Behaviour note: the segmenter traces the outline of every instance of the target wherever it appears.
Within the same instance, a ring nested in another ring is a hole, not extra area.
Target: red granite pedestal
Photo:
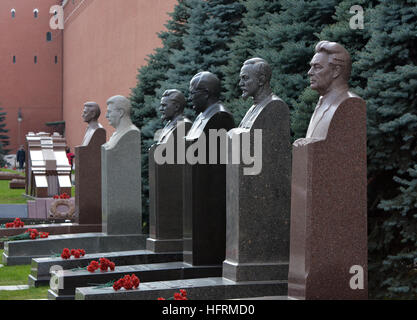
[[[290,260],[288,286],[288,297],[299,299],[367,299],[367,227],[366,134],[366,107],[363,100],[355,97],[347,99],[340,104],[333,116],[325,140],[311,141],[304,145],[293,147],[291,220],[290,251]],[[361,287],[360,274],[351,270],[363,269],[363,290]]]

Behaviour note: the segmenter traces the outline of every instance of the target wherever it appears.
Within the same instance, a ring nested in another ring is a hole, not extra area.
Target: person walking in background
[[[25,161],[25,150],[23,145],[21,145],[17,152],[16,157],[17,162],[18,160],[19,166],[19,170],[23,170]]]

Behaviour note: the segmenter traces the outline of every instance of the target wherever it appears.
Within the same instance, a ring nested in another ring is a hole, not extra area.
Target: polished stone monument
[[[194,76],[190,82],[190,95],[194,108],[198,115],[186,137],[186,163],[184,167],[184,220],[183,224],[184,242],[184,261],[193,265],[221,265],[225,257],[226,221],[226,140],[227,132],[234,127],[234,121],[232,115],[219,100],[220,96],[220,82],[216,75],[209,72],[200,72]]]
[[[147,242],[147,249],[156,252],[182,252],[183,248],[183,237],[182,233],[183,225],[183,164],[178,163],[178,159],[184,159],[185,155],[185,147],[184,138],[193,123],[182,114],[186,105],[186,101],[184,95],[179,91],[174,89],[164,91],[160,105],[160,111],[162,114],[162,120],[167,122],[165,126],[159,133],[157,137],[157,143],[151,146],[149,153],[149,219],[150,233]],[[181,155],[177,154],[181,151]]]
[[[78,217],[78,223],[83,224],[101,225],[102,206],[101,201],[101,145],[106,142],[106,131],[98,121],[101,112],[98,104],[94,102],[85,102],[82,117],[88,125],[81,145],[75,147],[75,203],[76,216]]]
[[[128,99],[122,96],[114,96],[107,101],[108,108],[106,116],[110,123],[116,130],[108,142],[101,147],[102,207],[102,232],[93,232],[77,234],[54,235],[46,239],[28,240],[6,242],[4,246],[3,260],[7,264],[25,264],[30,263],[32,258],[47,257],[62,252],[62,248],[83,248],[89,253],[96,253],[117,251],[140,250],[145,248],[147,235],[142,234],[141,208],[140,131],[132,123],[130,119],[130,103]]]
[[[293,142],[291,221],[290,256],[288,287],[288,298],[303,299],[367,299],[367,222],[366,105],[362,99],[349,91],[348,84],[351,67],[350,55],[340,44],[321,40],[316,46],[315,54],[310,63],[311,67],[308,73],[312,90],[318,91],[320,99],[311,118],[306,137]]]
[[[129,299],[145,299],[154,300],[161,296],[168,297],[180,289],[186,289],[191,300],[212,299],[230,299],[246,297],[283,296],[287,291],[288,260],[289,250],[290,176],[290,161],[289,110],[285,103],[270,92],[268,72],[264,73],[264,64],[253,66],[248,62],[249,68],[244,65],[241,82],[245,96],[253,96],[255,104],[248,112],[239,128],[230,130],[231,134],[242,135],[246,132],[250,133],[257,129],[261,129],[263,133],[260,147],[265,150],[259,159],[262,166],[261,171],[257,171],[258,167],[247,168],[240,164],[227,164],[227,189],[221,188],[227,195],[227,243],[222,252],[216,252],[217,256],[215,262],[226,252],[226,260],[223,265],[223,277],[214,275],[198,277],[194,279],[181,279],[166,281],[154,281],[142,283],[138,291],[116,292],[107,288],[100,289],[92,287],[76,289],[76,299],[84,300]],[[190,239],[192,254],[184,255],[184,260],[191,257],[194,264],[209,260],[213,250],[210,242],[219,236],[220,227],[216,230],[208,220],[218,218],[215,223],[219,224],[223,221],[212,211],[203,211],[203,207],[216,202],[216,198],[203,198],[204,194],[209,195],[207,188],[209,177],[203,176],[204,172],[198,167],[192,172],[192,192],[196,189],[201,193],[193,193],[192,201],[200,200],[201,204],[194,204],[200,211],[193,211],[189,224],[193,236],[197,235],[196,239]],[[195,106],[199,106],[199,94],[204,96],[205,90],[192,82],[190,90]],[[259,84],[247,91],[245,71],[249,71],[250,80]],[[201,123],[198,116],[193,126],[194,130]],[[249,149],[255,149],[253,138]],[[244,176],[245,169],[249,169],[250,175]],[[186,138],[192,137],[193,133],[192,128]],[[204,232],[204,227],[213,228]],[[239,199],[244,196],[250,199]],[[203,212],[206,216],[200,217]],[[202,127],[200,134],[204,132]]]
[[[223,277],[236,281],[281,280],[287,280],[288,273],[291,190],[291,153],[289,108],[282,100],[273,94],[270,86],[271,68],[265,60],[258,58],[254,58],[246,61],[241,69],[239,85],[243,92],[242,98],[253,97],[254,104],[248,111],[238,127],[229,131],[229,142],[226,186],[227,194],[227,208],[226,259],[223,264]],[[245,154],[247,159],[254,154],[250,162],[245,164]]]
[[[101,146],[102,184],[102,225],[103,231],[110,235],[135,235],[142,234],[141,193],[141,138],[139,129],[132,123],[130,118],[131,106],[130,102],[126,97],[120,96],[115,96],[108,99],[107,104],[108,107],[106,117],[110,123],[116,130],[110,138],[108,142]]]

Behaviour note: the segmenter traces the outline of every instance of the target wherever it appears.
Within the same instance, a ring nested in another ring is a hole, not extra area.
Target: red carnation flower
[[[85,256],[86,253],[84,249],[78,249],[78,251],[79,251],[81,256]]]
[[[186,297],[187,295],[187,294],[186,290],[180,289],[180,292],[183,297]]]
[[[79,250],[75,250],[73,255],[74,255],[75,258],[80,258],[80,254]]]
[[[35,233],[31,233],[30,236],[31,239],[36,239],[36,234]]]
[[[138,277],[134,274],[132,274],[131,279],[133,286],[135,289],[139,287],[140,281]]]
[[[92,272],[92,273],[95,272],[96,268],[94,268],[91,264],[87,266],[87,271]]]
[[[109,265],[110,270],[113,271],[115,270],[115,263],[114,262],[110,262]]]
[[[93,260],[93,261],[90,262],[90,266],[91,265],[96,269],[100,268],[99,267],[99,263],[98,262]]]
[[[166,300],[166,299],[162,297],[158,297],[157,301],[158,300]]]

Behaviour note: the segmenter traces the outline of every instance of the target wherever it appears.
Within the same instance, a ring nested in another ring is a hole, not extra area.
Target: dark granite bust
[[[270,81],[272,72],[270,66],[264,59],[258,58],[253,58],[244,62],[243,66],[241,69],[239,86],[242,91],[242,96],[245,100],[252,96],[254,102],[253,106],[248,111],[238,127],[240,128],[250,129],[258,116],[268,105],[274,101],[283,101],[273,94],[270,85]]]
[[[167,141],[179,124],[184,123],[191,123],[191,121],[183,115],[184,109],[186,105],[186,101],[184,96],[182,92],[176,89],[171,89],[165,91],[162,96],[160,103],[159,111],[162,113],[161,117],[162,121],[167,121],[165,126],[156,138],[157,143],[164,143]]]
[[[192,101],[194,110],[199,113],[187,135],[187,140],[191,140],[198,139],[207,127],[208,122],[212,120],[216,122],[213,126],[208,126],[212,129],[219,129],[223,128],[228,130],[234,126],[234,122],[231,114],[223,105],[219,100],[221,90],[220,81],[215,74],[204,71],[206,72],[201,72],[195,75],[190,82],[190,98]]]
[[[97,122],[99,117],[101,113],[99,105],[95,102],[85,102],[84,107],[82,115],[83,120],[88,124],[88,126],[81,145],[84,146],[88,145],[91,139],[95,132],[97,128],[103,128],[101,124]]]

